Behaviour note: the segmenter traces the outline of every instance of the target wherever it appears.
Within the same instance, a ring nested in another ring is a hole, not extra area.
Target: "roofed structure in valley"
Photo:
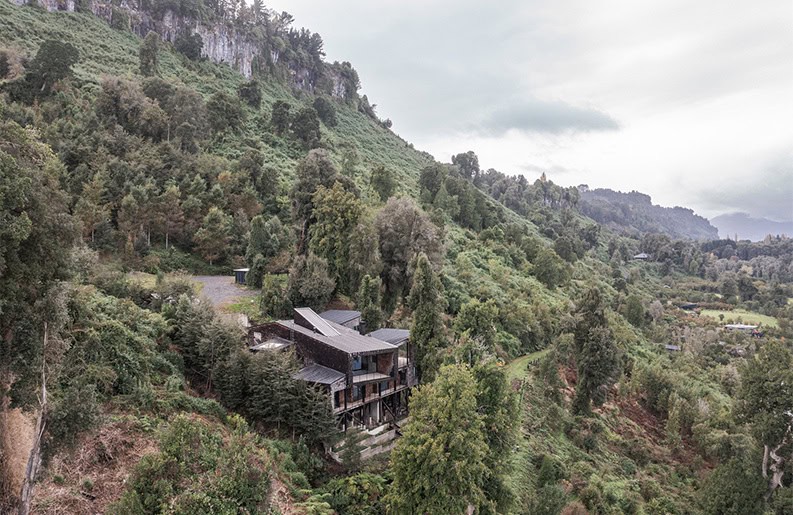
[[[328,310],[319,314],[319,316],[326,320],[342,325],[345,325],[361,317],[361,312],[353,310]]]
[[[396,345],[368,336],[364,336],[356,331],[330,321],[325,320],[308,308],[300,308],[296,313],[295,320],[279,320],[278,324],[290,330],[304,335],[348,354],[355,355],[375,354],[385,352],[392,352],[396,350]]]
[[[315,383],[330,385],[338,381],[342,381],[346,378],[345,374],[339,371],[317,364],[311,364],[298,371],[293,377],[302,380]]]

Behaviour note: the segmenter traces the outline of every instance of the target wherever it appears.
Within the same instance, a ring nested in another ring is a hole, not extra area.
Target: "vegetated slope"
[[[697,215],[690,209],[679,207],[668,208],[653,204],[650,196],[635,191],[627,193],[600,188],[591,190],[587,188],[581,190],[581,212],[600,223],[621,232],[632,235],[647,233],[663,233],[675,238],[688,238],[696,240],[708,240],[718,238],[718,231],[704,218]]]
[[[736,237],[752,241],[761,241],[767,236],[785,235],[789,237],[793,234],[793,222],[780,222],[771,220],[764,218],[754,218],[745,213],[730,213],[720,215],[710,219],[710,223],[717,228],[721,237],[731,239]]]

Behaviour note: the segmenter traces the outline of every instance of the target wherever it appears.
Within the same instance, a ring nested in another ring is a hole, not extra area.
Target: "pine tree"
[[[204,218],[202,225],[196,233],[194,239],[201,254],[211,265],[216,261],[224,256],[231,236],[230,234],[231,218],[216,207],[212,207]]]
[[[489,505],[483,490],[488,473],[485,462],[488,452],[482,416],[477,411],[477,384],[469,368],[461,365],[449,365],[441,368],[435,381],[419,388],[411,399],[411,418],[391,455],[393,482],[387,498],[389,513],[400,514],[405,513],[462,514],[471,506],[478,508]]]
[[[592,401],[599,406],[604,402],[608,390],[619,374],[619,353],[605,315],[605,306],[599,290],[595,287],[590,287],[584,294],[577,306],[576,315],[577,320],[574,330],[574,349],[578,375],[573,410],[579,414],[589,414]]]
[[[413,311],[413,323],[410,334],[416,352],[417,374],[422,381],[431,381],[435,375],[440,363],[439,350],[445,346],[445,341],[442,314],[445,303],[442,293],[442,285],[426,255],[422,253],[417,258],[413,282],[408,301],[409,306]]]
[[[166,249],[169,249],[171,236],[179,234],[184,226],[185,218],[181,203],[181,191],[177,185],[172,184],[167,186],[157,200],[157,215],[159,224],[162,232],[164,233]]]
[[[381,282],[379,277],[373,277],[366,275],[363,279],[358,294],[358,302],[357,306],[361,313],[361,320],[367,332],[371,332],[380,328],[383,322],[383,313],[381,307],[381,297],[380,293],[381,287]]]

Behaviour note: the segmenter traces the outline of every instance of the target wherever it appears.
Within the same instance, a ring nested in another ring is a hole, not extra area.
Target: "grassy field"
[[[528,375],[527,366],[529,363],[542,358],[551,350],[549,348],[519,357],[515,359],[506,365],[507,369],[507,378],[510,383],[516,379],[523,379]]]
[[[700,314],[704,316],[719,320],[720,315],[724,315],[723,321],[727,324],[727,320],[731,320],[735,323],[740,323],[757,325],[761,325],[769,327],[778,327],[777,320],[773,317],[747,311],[740,309],[730,311],[716,310],[702,310]]]

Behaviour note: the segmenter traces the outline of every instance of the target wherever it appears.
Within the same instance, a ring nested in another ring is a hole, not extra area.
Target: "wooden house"
[[[294,377],[319,385],[327,391],[329,401],[342,429],[353,426],[370,428],[393,422],[407,415],[407,400],[410,388],[416,384],[414,364],[408,338],[400,338],[397,345],[370,335],[362,335],[358,331],[322,317],[309,308],[296,308],[292,320],[282,320],[250,328],[251,351],[265,350],[269,342],[273,348],[284,349],[287,343],[292,345],[304,366]]]

